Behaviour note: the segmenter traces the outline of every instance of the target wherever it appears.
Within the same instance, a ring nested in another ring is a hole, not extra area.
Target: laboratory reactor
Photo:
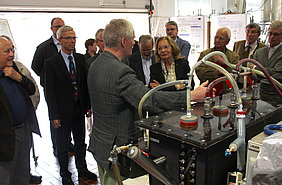
[[[215,51],[207,55],[193,66],[187,80],[180,80],[163,84],[149,91],[140,101],[138,111],[140,119],[134,123],[137,126],[144,131],[144,142],[143,146],[115,146],[111,154],[110,161],[112,162],[116,176],[120,184],[122,184],[117,159],[117,155],[125,155],[145,170],[150,174],[150,185],[159,185],[163,184],[172,185],[218,185],[231,184],[237,185],[242,184],[245,177],[246,165],[247,144],[250,139],[262,132],[265,126],[277,123],[282,120],[282,86],[280,82],[270,76],[261,64],[256,61],[249,59],[244,59],[236,65],[230,64],[224,53]],[[185,84],[187,94],[186,98],[187,105],[185,109],[177,111],[173,110],[149,117],[144,118],[143,114],[145,110],[142,107],[147,98],[156,91],[175,84]],[[201,63],[212,67],[224,75],[209,84],[206,93],[205,101],[201,103],[191,102],[191,84],[194,71]],[[277,93],[272,96],[265,95],[262,90],[263,89],[258,82],[258,78],[263,78],[268,80],[272,87],[271,91]],[[215,55],[220,55],[224,60],[226,65],[234,70],[230,73],[222,67],[209,61],[209,58]],[[213,89],[215,85],[222,82],[226,82],[228,91],[220,94],[215,98]],[[255,64],[257,68],[244,67],[247,62]],[[238,78],[243,79],[243,84],[240,89],[237,82]]]

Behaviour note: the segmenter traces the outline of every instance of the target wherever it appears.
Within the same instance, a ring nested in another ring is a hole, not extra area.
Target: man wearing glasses
[[[144,85],[148,85],[150,81],[150,66],[156,63],[155,58],[153,52],[153,38],[149,35],[143,35],[139,37],[139,48],[141,49],[124,59],[129,61],[127,62],[131,68],[135,71],[136,74],[138,79],[144,83]]]
[[[246,26],[246,40],[242,40],[234,43],[233,51],[235,52],[239,55],[240,59],[241,60],[245,58],[253,58],[253,55],[257,49],[267,46],[264,43],[260,42],[259,43],[259,38],[261,31],[261,29],[259,25],[255,23],[251,23]]]
[[[88,73],[88,71],[90,67],[90,66],[99,55],[104,51],[104,46],[105,48],[103,40],[103,33],[104,29],[100,28],[102,29],[100,29],[96,32],[95,37],[96,41],[95,39],[96,44],[99,48],[99,52],[98,52],[93,56],[88,59],[87,59],[86,63],[86,67],[87,71]]]
[[[262,48],[259,49],[255,52],[254,56],[254,60],[258,61],[266,70],[269,74],[271,76],[277,80],[281,83],[282,81],[282,22],[280,21],[275,21],[270,25],[268,33],[268,38],[269,46]],[[262,78],[261,83],[261,90],[269,93],[273,95],[274,91],[270,86],[267,80]],[[254,65],[252,64],[248,64],[248,67],[254,67]]]
[[[71,174],[68,170],[68,155],[69,139],[72,132],[74,145],[75,162],[79,178],[84,178],[97,181],[97,177],[94,173],[90,172],[87,168],[85,157],[86,153],[85,134],[85,114],[87,117],[91,116],[90,103],[87,84],[85,65],[85,56],[81,54],[74,52],[76,41],[76,34],[72,27],[68,26],[63,26],[58,30],[57,35],[58,40],[62,46],[62,50],[56,55],[46,60],[44,68],[45,68],[45,92],[49,113],[49,118],[54,129],[55,133],[58,158],[63,185],[72,185],[74,184],[71,178]]]
[[[38,45],[35,53],[33,59],[31,68],[39,77],[40,75],[40,84],[44,89],[44,64],[45,60],[57,54],[61,49],[62,48],[57,38],[56,34],[59,28],[65,25],[64,21],[60,18],[56,17],[57,18],[53,18],[51,22],[51,27],[50,27],[53,34],[50,38],[39,45]]]
[[[171,37],[176,43],[180,50],[181,54],[181,56],[187,60],[188,60],[188,58],[191,46],[189,42],[178,37],[178,26],[176,22],[174,21],[168,21],[165,26],[166,30],[166,32],[167,36]]]
[[[49,39],[43,42],[39,45],[38,45],[33,58],[31,67],[34,72],[40,77],[40,84],[43,88],[43,92],[45,92],[44,87],[44,64],[45,60],[55,55],[60,51],[62,47],[57,39],[57,35],[56,34],[59,28],[65,25],[64,21],[61,18],[57,17],[52,19],[50,28],[53,34]],[[54,155],[57,156],[56,149],[56,143],[54,133],[54,129],[50,123],[51,141],[52,139],[53,151]],[[73,152],[73,149],[69,150]]]

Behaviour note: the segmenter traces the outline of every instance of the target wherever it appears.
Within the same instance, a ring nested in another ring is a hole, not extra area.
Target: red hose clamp
[[[235,112],[240,115],[245,115],[246,112],[244,111],[239,111],[239,110]]]

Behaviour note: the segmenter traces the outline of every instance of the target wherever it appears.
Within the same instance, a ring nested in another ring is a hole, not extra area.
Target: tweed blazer
[[[44,64],[45,60],[57,54],[58,52],[58,50],[56,46],[53,41],[52,37],[50,38],[39,45],[36,50],[32,61],[32,65],[31,67],[34,72],[39,76],[40,76],[40,84],[43,88],[44,86]]]
[[[248,54],[246,50],[245,51],[245,46],[246,40],[242,40],[234,43],[233,52],[237,53],[239,55],[240,59],[241,60],[245,58],[248,58],[247,54],[248,56]],[[252,59],[253,59],[253,55],[257,49],[267,46],[265,44],[261,42],[257,42],[257,46],[253,52],[253,54],[249,57]]]
[[[191,46],[189,42],[178,37],[177,38],[176,43],[178,46],[180,50],[181,54],[181,56],[184,56],[184,59],[188,60],[188,58]]]
[[[138,51],[127,57],[128,61],[129,59],[129,66],[134,70],[136,74],[138,79],[140,80],[146,85],[145,77],[143,69],[142,61],[140,51]],[[154,65],[156,63],[154,55],[154,53],[152,57],[151,56],[152,65]]]
[[[201,64],[200,66],[196,68],[196,73],[201,83],[206,82],[204,81],[209,80],[209,84],[211,82],[220,76],[218,72],[216,69],[206,65],[207,64]],[[226,53],[225,53],[228,60],[231,64],[237,64],[239,60],[239,55],[236,53],[226,48]],[[210,53],[214,51],[214,48],[210,48],[202,52],[201,53],[198,60],[199,61],[205,56]],[[231,72],[232,69],[226,66],[225,65],[227,71]],[[213,61],[212,61],[212,62],[216,63]]]
[[[0,161],[2,162],[6,162],[10,161],[14,157],[15,151],[15,133],[13,123],[13,117],[11,107],[8,100],[7,96],[4,90],[0,84],[0,126],[1,130],[0,135]],[[20,88],[25,96],[28,108],[28,112],[29,116],[28,120],[26,120],[26,124],[27,124],[31,131],[39,135],[40,135],[40,133],[35,111],[32,104],[31,100],[29,96],[30,95],[34,94],[35,90],[34,84],[33,84],[31,80],[25,77],[19,72],[18,68],[14,65],[13,68],[23,76],[23,78],[22,82],[16,82],[16,83]]]
[[[49,114],[49,119],[54,120],[58,119],[61,120],[61,124],[68,124],[72,118],[73,110],[74,112],[73,105],[73,88],[72,83],[69,72],[66,65],[61,53],[60,53],[46,60],[45,65],[45,87],[46,101],[48,106]],[[85,66],[85,56],[81,54],[77,53],[73,53],[76,70],[76,74],[78,89],[78,98],[80,105],[80,110],[82,115],[84,115],[86,110],[90,110],[90,103],[88,91],[87,86]]]
[[[190,71],[190,68],[188,64],[188,61],[184,59],[179,59],[175,60],[175,70],[176,80],[181,80],[188,79],[188,75]],[[150,67],[150,84],[154,80],[158,81],[161,85],[162,84],[166,83],[164,75],[162,69],[161,63],[156,63]],[[172,86],[164,89],[162,90],[175,91],[178,90],[174,87],[176,86]],[[194,80],[192,83],[192,90],[194,87]]]
[[[88,77],[88,85],[92,108],[94,121],[93,124],[93,129],[90,140],[89,148],[98,164],[106,168],[109,168],[109,163],[108,159],[112,150],[114,145],[120,146],[137,140],[138,137],[141,136],[140,129],[133,125],[134,121],[138,119],[137,112],[139,102],[143,96],[149,89],[145,87],[142,81],[138,80],[133,69],[123,63],[114,55],[110,51],[105,50],[90,67]],[[158,91],[148,98],[144,104],[143,110],[147,110],[152,114],[174,109],[178,109],[185,106],[185,100],[186,96],[184,91],[180,92],[172,92]]]

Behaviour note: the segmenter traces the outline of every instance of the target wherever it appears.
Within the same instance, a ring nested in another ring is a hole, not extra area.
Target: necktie
[[[77,94],[78,96],[78,91],[76,77],[76,72],[73,61],[73,57],[71,56],[68,57],[69,61],[69,70],[72,83],[73,89],[73,96],[74,100],[77,100],[78,99]]]
[[[249,44],[247,47],[246,57],[244,58],[249,58],[249,55],[251,50],[251,46]]]

